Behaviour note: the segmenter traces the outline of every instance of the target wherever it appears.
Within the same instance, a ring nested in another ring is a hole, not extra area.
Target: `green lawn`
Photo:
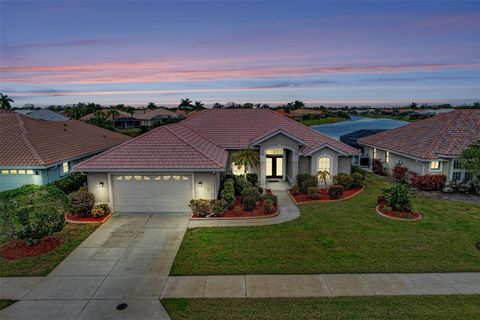
[[[16,302],[17,301],[11,300],[0,299],[0,310],[3,309]]]
[[[142,133],[140,128],[115,128],[115,131],[132,137],[136,137],[140,135]]]
[[[396,320],[409,319],[426,320],[455,320],[480,319],[480,295],[472,295],[468,296],[433,296],[367,297],[310,298],[283,298],[261,299],[165,299],[161,301],[173,320],[188,319],[273,319],[277,320],[286,319],[312,319],[333,320],[344,319],[385,320],[389,319]]]
[[[305,125],[310,126],[326,124],[339,122],[347,120],[349,120],[348,118],[338,117],[325,117],[327,118],[309,119],[301,120],[300,122]]]
[[[43,255],[15,260],[8,260],[0,258],[0,276],[45,276],[52,270],[71,252],[85,239],[99,226],[96,224],[70,224],[68,223],[61,232],[56,234],[64,239],[64,244],[49,252]]]
[[[336,273],[411,272],[433,272],[480,271],[480,253],[475,247],[475,243],[480,240],[480,206],[471,204],[419,197],[414,198],[414,208],[424,215],[424,219],[417,222],[396,221],[382,217],[374,213],[376,198],[389,183],[377,176],[369,175],[365,191],[353,198],[345,201],[327,203],[305,204],[300,206],[301,217],[285,224],[256,227],[201,228],[189,229],[184,238],[171,270],[171,275],[236,274],[270,274]]]

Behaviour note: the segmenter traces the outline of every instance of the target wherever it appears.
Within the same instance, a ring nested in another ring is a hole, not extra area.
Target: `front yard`
[[[96,224],[69,224],[68,222],[62,230],[54,235],[63,239],[64,243],[58,247],[42,255],[13,260],[9,260],[0,258],[0,276],[11,276],[15,277],[20,276],[45,276],[51,271],[64,259],[85,239],[99,226]],[[3,242],[9,240],[3,238]]]
[[[417,222],[394,221],[375,214],[376,197],[390,184],[378,176],[368,175],[365,190],[354,198],[340,202],[305,204],[300,206],[301,217],[291,222],[284,224],[256,227],[200,228],[188,229],[171,270],[171,275],[236,274],[290,274],[313,273],[361,273],[384,272],[445,272],[480,271],[480,251],[474,246],[480,239],[480,205],[432,199],[418,196],[414,198],[414,209],[422,213],[424,218]]]
[[[326,320],[351,319],[379,320],[390,319],[400,320],[415,319],[424,320],[437,319],[453,320],[480,319],[480,295],[471,295],[469,296],[442,296],[356,297],[320,298],[283,298],[261,299],[165,299],[161,301],[173,320],[188,319],[230,319],[233,314],[235,319],[322,319]]]

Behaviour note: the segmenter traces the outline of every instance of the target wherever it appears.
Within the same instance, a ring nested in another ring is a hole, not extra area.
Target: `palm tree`
[[[295,100],[292,104],[294,110],[299,109],[301,109],[305,107],[305,103],[304,102],[299,100]]]
[[[220,109],[224,107],[225,106],[217,102],[213,104],[212,108],[216,109]]]
[[[115,109],[110,109],[108,112],[109,115],[112,119],[112,121],[115,121],[115,117],[119,115],[120,115],[119,111]]]
[[[149,102],[147,106],[147,109],[152,110],[157,108],[156,104],[153,102]]]
[[[200,101],[195,101],[194,108],[194,110],[198,111],[201,110],[205,109],[204,104]]]
[[[245,171],[244,176],[246,176],[248,168],[258,167],[260,163],[259,153],[256,151],[252,149],[243,149],[245,150],[240,150],[233,153],[231,158],[232,162],[236,165],[242,165],[245,167]]]
[[[328,170],[321,170],[317,172],[317,176],[319,180],[324,182],[325,186],[325,189],[327,189],[327,181],[330,177],[330,174]]]
[[[188,111],[192,110],[194,106],[189,98],[185,98],[187,99],[181,99],[181,101],[179,105],[179,110],[184,110]]]
[[[15,101],[7,96],[9,95],[5,95],[1,93],[0,92],[0,97],[1,109],[4,110],[10,110],[11,108],[11,104],[9,104],[14,102]]]

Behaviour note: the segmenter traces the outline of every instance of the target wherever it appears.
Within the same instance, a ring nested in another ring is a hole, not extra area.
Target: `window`
[[[438,161],[431,161],[430,164],[430,170],[432,171],[436,171],[440,170],[440,162]]]
[[[155,176],[154,180],[159,181],[163,180],[162,179],[162,176]]]
[[[125,178],[124,176],[125,180],[129,181],[130,180],[132,179],[132,176],[125,176]]]
[[[187,181],[189,180],[189,176],[182,176],[182,180]]]
[[[266,150],[266,154],[269,155],[283,155],[283,148],[273,148]]]
[[[388,163],[389,161],[390,156],[389,151],[385,151],[385,162]]]
[[[237,175],[243,175],[245,172],[245,166],[243,165],[236,165],[236,164],[232,162],[232,174]]]
[[[453,172],[452,176],[452,180],[457,181],[461,180],[461,172]]]
[[[10,174],[15,175],[17,174],[17,170],[10,170]]]
[[[9,174],[9,170],[3,170],[0,172],[4,175],[5,175]]]
[[[461,165],[459,160],[454,160],[453,169],[462,169]]]
[[[63,170],[63,174],[65,174],[69,172],[69,166],[68,162],[64,162],[62,166]]]
[[[174,180],[178,181],[182,178],[180,176],[176,175],[174,175],[173,178]]]
[[[171,176],[169,175],[165,175],[164,177],[163,175],[163,180],[165,180],[166,181],[171,179]]]
[[[149,176],[145,176],[142,178],[146,181],[150,181],[151,179],[151,177]]]
[[[373,148],[373,158],[376,159],[377,157],[377,149],[375,148]]]
[[[142,180],[142,176],[137,175],[133,177],[135,178],[134,179],[138,181],[141,181]]]
[[[114,179],[118,181],[119,181],[123,180],[123,176],[119,176]]]
[[[27,172],[25,173],[29,174],[33,174],[34,173],[33,170],[30,169],[25,171]]]
[[[22,175],[26,174],[26,171],[25,170],[18,170],[18,174],[24,174]]]
[[[318,161],[318,171],[325,171],[325,170],[331,174],[331,159],[328,157],[320,157]],[[328,180],[329,180],[332,178],[330,177]]]

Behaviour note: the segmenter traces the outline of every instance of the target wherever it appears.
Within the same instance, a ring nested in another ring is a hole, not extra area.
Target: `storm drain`
[[[118,304],[116,307],[116,309],[122,311],[120,310],[125,310],[128,306],[128,304],[124,303],[120,303],[122,304]]]

